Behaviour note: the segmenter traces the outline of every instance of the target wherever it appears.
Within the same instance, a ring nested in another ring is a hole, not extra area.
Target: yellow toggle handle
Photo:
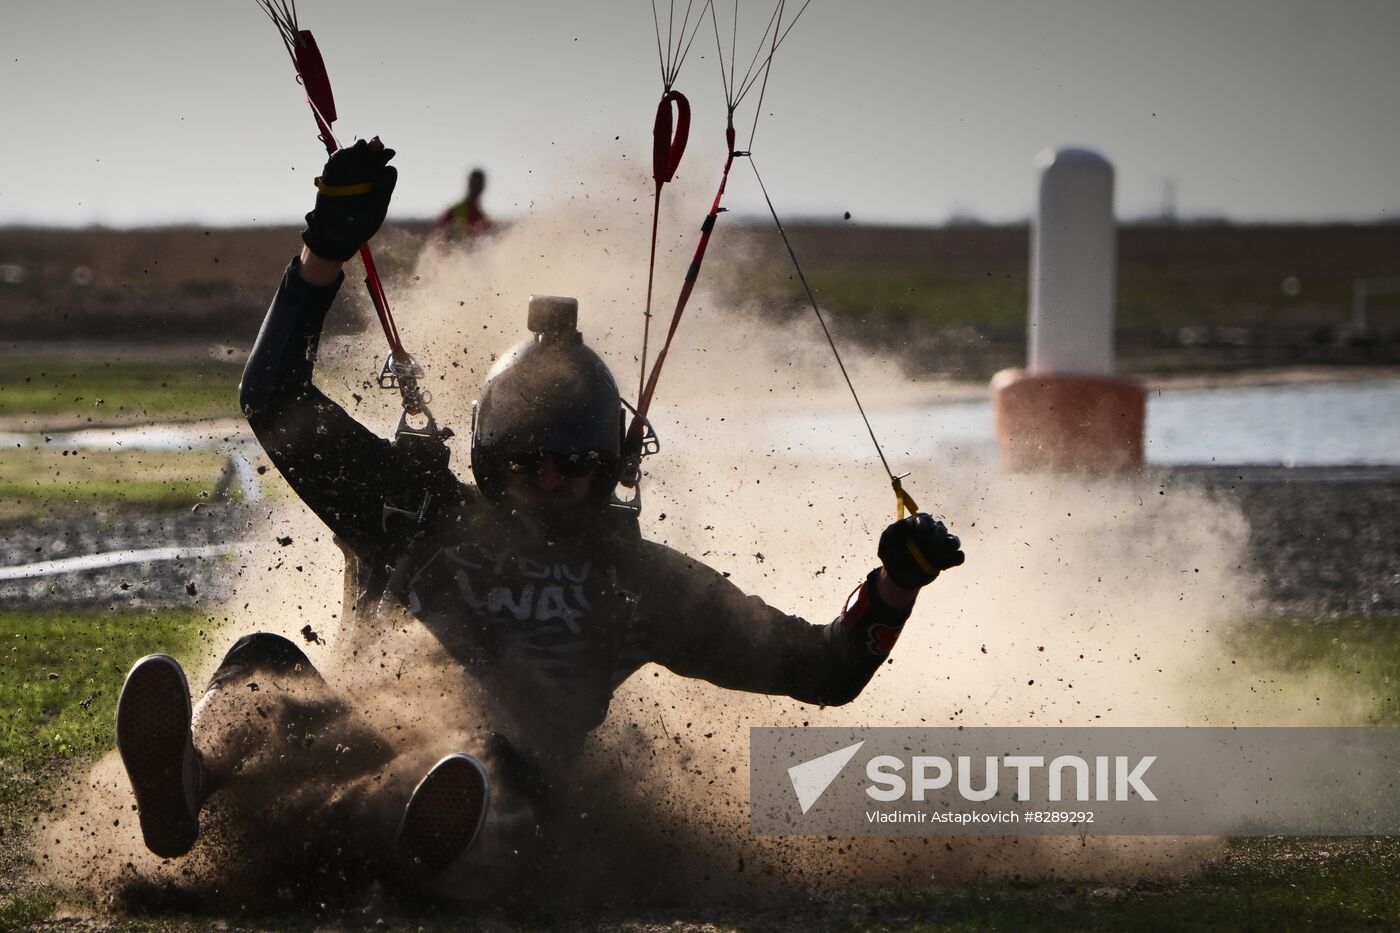
[[[904,490],[899,477],[892,477],[891,481],[897,500],[897,520],[905,517],[906,508],[911,515],[919,511],[918,505],[908,493]]]

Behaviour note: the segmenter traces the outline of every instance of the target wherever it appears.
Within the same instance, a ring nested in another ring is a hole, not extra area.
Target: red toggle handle
[[[310,30],[300,30],[294,49],[295,64],[309,102],[312,107],[319,127],[327,142],[328,151],[333,151],[330,126],[337,118],[334,99],[325,64]]]
[[[671,181],[683,155],[688,139],[691,115],[689,102],[681,92],[672,90],[664,94],[659,104],[653,130],[653,176],[658,186]],[[673,121],[672,106],[673,101],[677,107]]]
[[[330,125],[338,118],[327,70],[314,38],[309,30],[298,30],[293,55],[299,78],[303,86],[327,152],[333,154],[339,146]],[[366,272],[366,286],[395,361],[403,363],[411,362],[412,358],[402,345],[369,245],[365,243],[360,246],[358,252]]]

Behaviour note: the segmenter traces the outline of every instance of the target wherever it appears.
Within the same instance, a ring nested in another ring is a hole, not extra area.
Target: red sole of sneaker
[[[489,797],[489,781],[485,771],[475,760],[453,755],[438,763],[416,788],[404,815],[399,835],[400,845],[405,855],[424,872],[436,874],[446,869],[472,844],[484,821]]]
[[[120,697],[117,715],[117,745],[136,798],[143,835],[148,849],[163,857],[175,857],[190,851],[198,832],[198,815],[191,812],[184,788],[185,755],[190,735],[191,710],[187,682],[177,664],[157,662],[136,664],[127,678]]]

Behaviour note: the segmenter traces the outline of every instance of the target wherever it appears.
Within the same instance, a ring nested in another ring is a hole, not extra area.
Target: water
[[[1211,464],[1319,466],[1400,464],[1400,379],[1363,382],[1156,390],[1148,398],[1146,451],[1149,463],[1162,465]],[[983,399],[896,409],[872,410],[872,422],[893,467],[906,458],[947,464],[992,462],[997,457],[990,402]],[[0,435],[0,447],[39,445],[58,447],[124,447],[130,449],[220,448],[243,458],[256,452],[256,442],[245,432],[231,432],[227,426],[172,425],[89,430],[42,438],[32,435]],[[778,452],[844,460],[869,456],[871,442],[852,404],[829,414],[772,417],[760,426],[768,446]]]
[[[1146,452],[1149,463],[1163,465],[1208,464],[1319,466],[1400,464],[1400,379],[1355,383],[1305,384],[1182,390],[1154,390],[1148,397]],[[872,412],[872,422],[893,467],[904,458],[934,461],[943,464],[984,463],[997,457],[990,402],[986,399]],[[868,456],[872,447],[864,427],[853,407],[850,413],[773,418],[764,426],[774,450],[841,459]]]
[[[1207,390],[1183,390],[1155,393],[1149,397],[1147,455],[1150,462],[1169,464],[1225,463],[1312,466],[1400,464],[1400,380],[1341,384],[1272,386]]]

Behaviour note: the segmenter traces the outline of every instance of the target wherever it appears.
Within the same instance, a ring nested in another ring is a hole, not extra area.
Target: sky
[[[774,200],[791,217],[889,224],[937,224],[959,217],[1001,222],[1026,219],[1035,202],[1035,155],[1049,145],[1097,148],[1116,166],[1116,213],[1126,219],[1160,215],[1170,186],[1178,215],[1254,221],[1394,220],[1400,216],[1400,121],[1393,106],[1400,88],[1400,3],[1393,0],[932,0],[813,0],[776,54],[753,149]],[[4,139],[0,224],[127,226],[176,223],[231,225],[294,222],[310,207],[309,186],[325,157],[276,32],[251,0],[5,0],[0,5],[0,103]],[[662,87],[655,29],[648,0],[403,0],[395,4],[342,0],[300,0],[299,19],[317,37],[335,89],[342,140],[379,135],[398,151],[400,178],[391,218],[431,217],[462,193],[466,170],[479,164],[490,172],[485,207],[499,217],[521,217],[588,188],[601,173],[649,171],[651,123]],[[680,179],[712,190],[722,161],[724,108],[714,31],[707,17],[675,86],[690,97],[696,120]],[[774,0],[746,0],[737,25],[740,72],[756,48]],[[728,194],[730,208],[755,217],[765,210],[751,175],[741,166]],[[713,0],[722,28],[731,25],[736,0]],[[743,142],[753,117],[754,93],[737,112]],[[669,0],[656,0],[665,40]]]

